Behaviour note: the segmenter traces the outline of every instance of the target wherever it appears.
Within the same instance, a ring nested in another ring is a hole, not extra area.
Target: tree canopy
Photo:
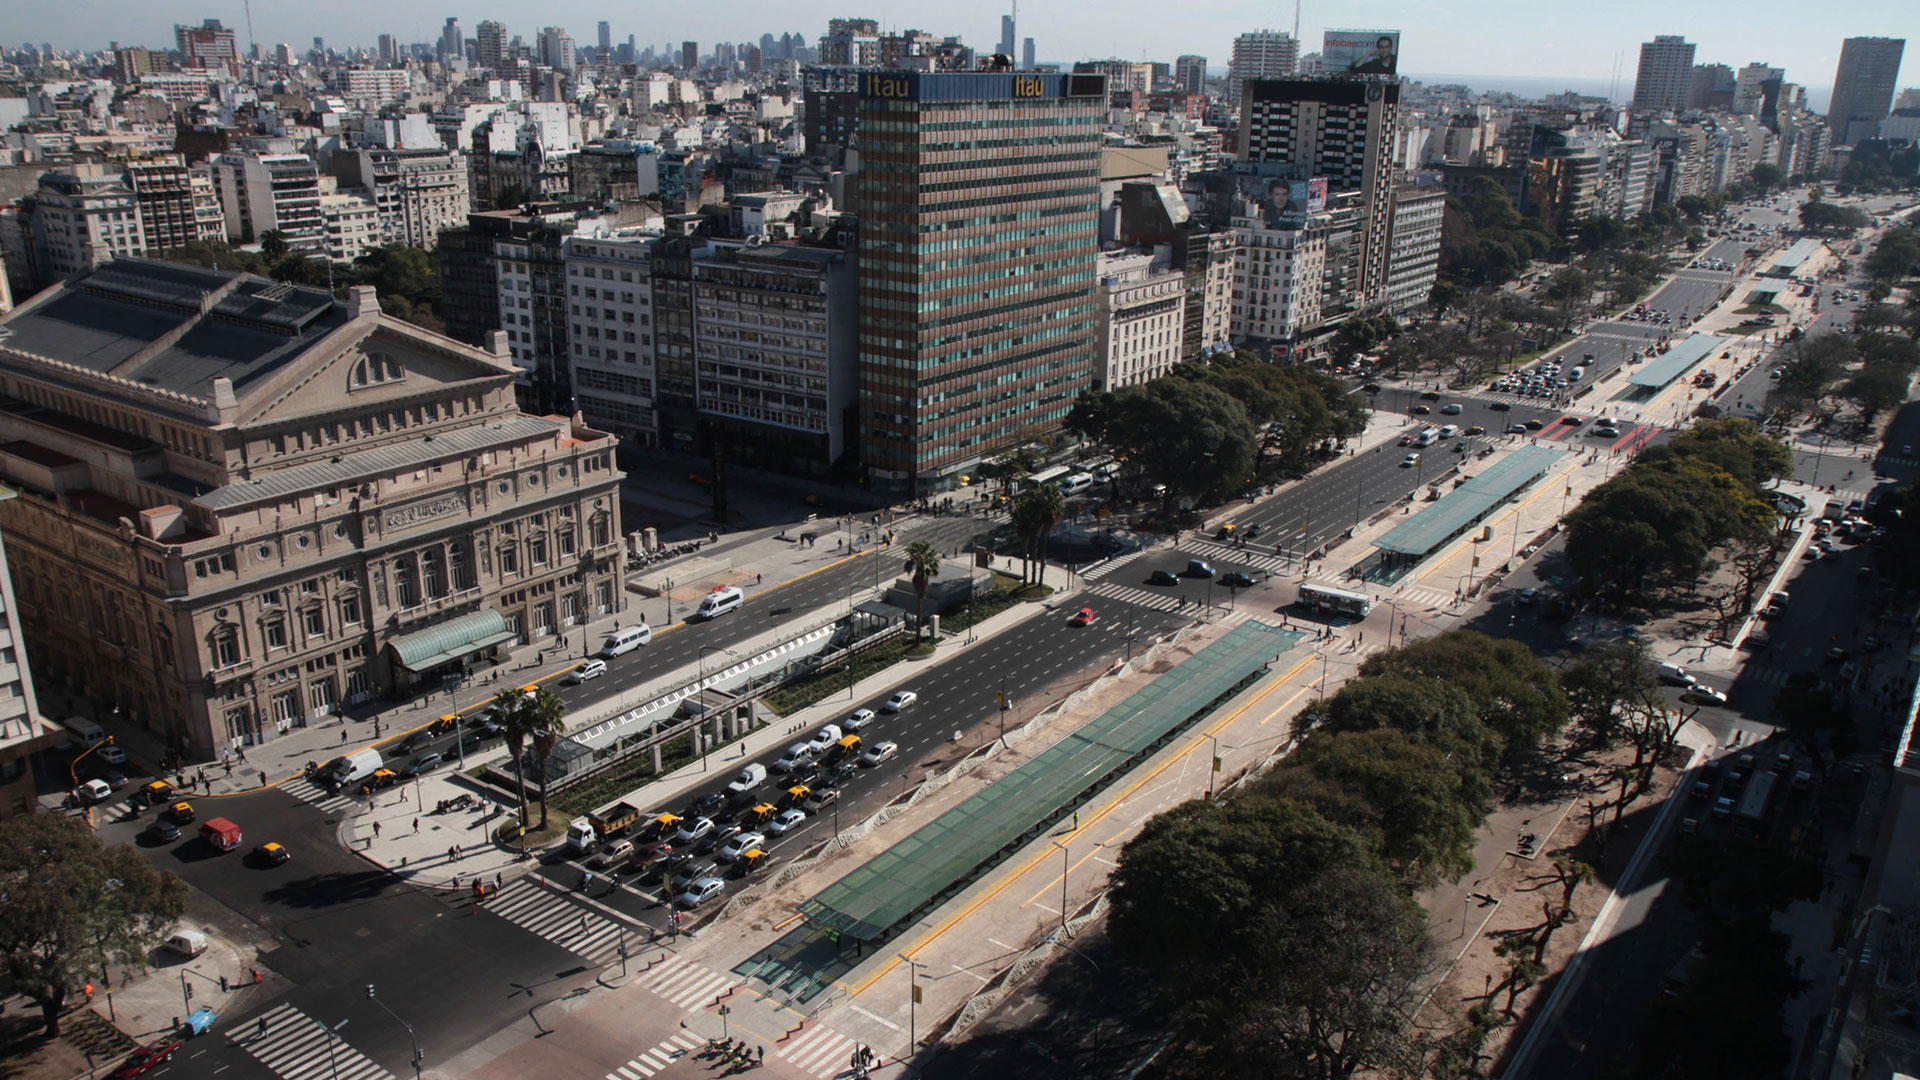
[[[188,889],[179,878],[156,868],[144,855],[128,846],[105,847],[84,820],[56,813],[40,813],[0,819],[0,957],[0,992],[23,995],[41,1008],[48,1036],[59,1035],[59,1019],[67,994],[90,982],[106,964],[137,965],[146,963],[151,950],[162,941],[185,910]]]
[[[1090,437],[1129,462],[1151,480],[1165,485],[1167,506],[1177,506],[1181,499],[1216,500],[1238,491],[1252,478],[1256,447],[1254,426],[1245,407],[1228,393],[1199,379],[1162,378],[1116,390],[1083,393],[1066,422],[1070,430]]]

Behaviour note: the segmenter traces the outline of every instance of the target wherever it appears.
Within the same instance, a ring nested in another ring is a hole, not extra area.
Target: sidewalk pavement
[[[347,849],[418,884],[470,890],[476,882],[500,885],[532,869],[531,855],[492,840],[492,830],[512,819],[512,799],[469,779],[455,768],[444,768],[401,786],[373,793],[356,812],[343,815],[339,838]],[[838,716],[856,701],[880,692],[910,676],[963,655],[969,648],[966,632],[946,634],[933,656],[892,666],[856,683],[851,697],[840,693],[760,728],[703,759],[691,763],[618,797],[650,811],[676,808],[694,785],[732,773],[738,764],[793,740],[796,733]],[[975,626],[972,643],[985,642],[1065,602],[1069,574],[1064,568],[1048,567],[1046,581],[1057,590],[1047,601],[1017,605]],[[439,812],[439,803],[464,793],[478,794],[478,804],[469,810]],[[538,791],[529,785],[531,822],[539,824]],[[484,756],[498,757],[497,747]]]
[[[343,714],[317,719],[257,745],[235,748],[222,760],[194,764],[163,775],[206,796],[230,795],[271,786],[302,774],[307,762],[323,762],[366,747],[386,745],[448,713],[464,713],[484,705],[502,690],[560,677],[617,626],[667,618],[670,601],[674,623],[651,622],[656,634],[680,627],[702,594],[724,584],[738,587],[750,597],[773,592],[792,582],[850,558],[871,558],[870,548],[857,555],[833,548],[826,537],[810,547],[798,542],[801,531],[833,531],[838,518],[782,528],[766,528],[727,536],[700,549],[698,558],[732,564],[709,578],[675,587],[668,598],[623,593],[624,611],[594,618],[541,641],[513,648],[502,662],[482,671],[451,693],[435,691],[401,702],[379,702],[345,708]],[[137,765],[158,776],[165,747],[157,735],[102,716],[100,723]],[[895,511],[891,526],[898,537],[891,551],[917,527],[938,520],[939,516]],[[92,715],[90,704],[57,690],[42,695],[43,702],[62,702],[60,715]],[[657,564],[650,571],[691,563],[689,559]]]

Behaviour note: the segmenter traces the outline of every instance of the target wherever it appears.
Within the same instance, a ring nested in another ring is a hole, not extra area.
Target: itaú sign
[[[907,72],[872,71],[861,74],[859,92],[863,98],[889,100],[951,101],[1054,98],[1071,94],[1062,76],[1054,73],[998,72]],[[1104,83],[1096,76],[1089,93],[1094,96],[1104,95]]]

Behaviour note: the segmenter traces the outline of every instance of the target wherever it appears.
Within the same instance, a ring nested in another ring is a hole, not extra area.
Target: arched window
[[[404,378],[404,371],[398,360],[390,354],[380,353],[371,353],[356,362],[352,367],[349,379],[349,390],[360,389],[373,385],[398,380]]]
[[[455,591],[461,591],[472,587],[472,576],[464,543],[456,542],[448,546],[448,562],[452,586]]]
[[[412,557],[408,556],[396,560],[394,572],[397,604],[402,608],[409,608],[417,604],[416,580]]]
[[[429,548],[421,554],[426,597],[437,598],[446,594],[441,555],[437,549]]]

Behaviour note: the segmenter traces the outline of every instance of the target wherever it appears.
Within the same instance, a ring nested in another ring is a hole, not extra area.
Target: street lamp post
[[[344,1040],[339,1032],[349,1021],[343,1020],[331,1028],[322,1021],[315,1019],[315,1023],[321,1028],[324,1034],[330,1072],[334,1080],[338,1080],[339,1076],[337,1062],[335,1055],[334,1042]]]
[[[366,996],[373,1001],[406,1030],[413,1048],[412,1061],[417,1080],[422,1073],[424,1053],[418,1042],[413,1028],[382,1001],[377,998],[375,984],[366,984]],[[621,948],[624,955],[624,940]]]
[[[1204,736],[1211,742],[1211,757],[1208,784],[1205,798],[1210,801],[1213,797],[1217,778],[1221,768],[1221,759],[1216,735],[1208,734]]]
[[[903,953],[897,955],[909,966],[910,978],[910,1002],[909,1043],[907,1049],[906,1058],[911,1059],[917,1044],[917,1006],[921,997],[921,991],[917,979],[918,970],[923,965]]]
[[[1068,847],[1056,840],[1050,840],[1052,844],[1061,850],[1063,857],[1061,915],[1061,931],[1063,938],[1066,934],[1068,911],[1067,881],[1070,868],[1070,859]]]

